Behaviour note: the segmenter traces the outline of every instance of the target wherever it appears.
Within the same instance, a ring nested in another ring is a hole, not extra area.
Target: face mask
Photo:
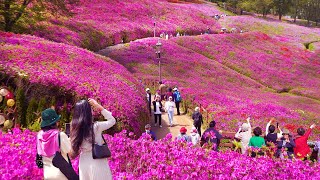
[[[150,130],[146,130],[146,133],[150,133]]]

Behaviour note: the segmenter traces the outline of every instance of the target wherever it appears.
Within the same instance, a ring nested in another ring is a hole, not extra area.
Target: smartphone
[[[65,132],[69,138],[70,135],[70,123],[65,123]]]

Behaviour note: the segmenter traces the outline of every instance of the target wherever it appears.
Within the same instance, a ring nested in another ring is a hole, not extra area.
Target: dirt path
[[[191,129],[193,126],[193,121],[190,116],[181,114],[182,115],[177,115],[177,112],[175,107],[175,110],[173,118],[173,127],[170,127],[169,124],[168,114],[166,113],[162,113],[162,128],[159,127],[159,125],[155,127],[154,124],[154,118],[153,114],[150,121],[150,125],[152,126],[152,132],[153,130],[156,134],[157,139],[161,139],[165,137],[168,133],[171,133],[173,138],[173,139],[179,135],[180,133],[180,128],[185,126],[188,131],[187,130],[187,134],[189,134]],[[165,102],[163,100],[163,106]],[[182,112],[181,110],[180,108],[180,112]]]

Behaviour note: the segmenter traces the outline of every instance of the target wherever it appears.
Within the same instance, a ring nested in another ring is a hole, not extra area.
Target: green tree
[[[43,111],[48,108],[47,105],[46,98],[44,97],[42,97],[39,102],[37,110],[37,113],[41,113]]]
[[[17,116],[17,122],[15,123],[22,124],[24,126],[28,125],[27,124],[26,119],[26,101],[24,91],[22,88],[18,88],[17,91],[16,100]]]
[[[29,103],[28,106],[26,114],[26,124],[23,126],[27,127],[31,124],[38,118],[37,115],[38,104],[35,98],[32,98]]]
[[[28,19],[39,16],[40,15],[46,13],[44,12],[49,13],[57,15],[57,14],[61,14],[70,15],[70,11],[68,7],[74,4],[79,1],[77,0],[0,0],[0,18],[1,22],[0,22],[2,26],[5,31],[12,31],[13,26],[19,21],[22,19]],[[30,14],[34,14],[37,16],[31,15],[30,17]]]
[[[291,8],[292,6],[292,0],[274,0],[273,3],[274,3],[274,7],[276,8],[277,13],[279,17],[279,20],[281,20],[283,15],[287,14]]]

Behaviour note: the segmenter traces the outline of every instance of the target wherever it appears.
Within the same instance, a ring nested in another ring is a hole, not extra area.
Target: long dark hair
[[[76,103],[76,104],[74,108],[73,119],[72,117],[71,127],[71,131],[70,136],[72,147],[72,153],[71,157],[74,158],[79,155],[79,150],[82,143],[85,139],[87,139],[92,140],[91,136],[90,136],[92,132],[92,124],[93,120],[91,107],[87,100],[81,100]]]

